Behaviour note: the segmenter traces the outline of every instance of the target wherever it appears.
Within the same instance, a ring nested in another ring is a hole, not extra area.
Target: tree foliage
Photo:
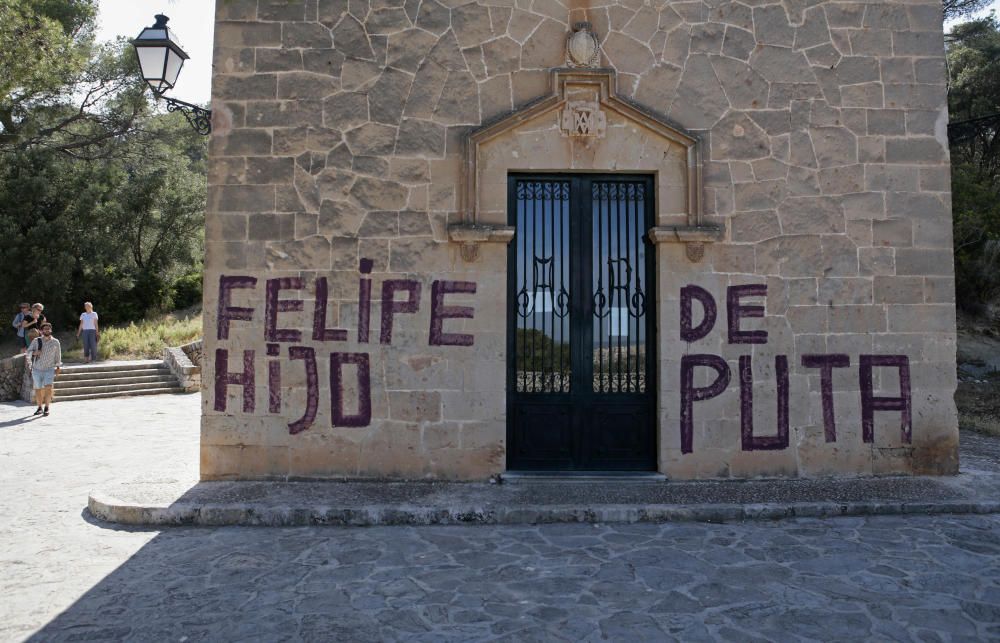
[[[85,299],[94,301],[105,321],[129,321],[169,305],[175,296],[187,305],[196,301],[203,243],[207,142],[191,130],[181,114],[153,114],[132,50],[124,39],[98,47],[93,40],[96,0],[0,0],[0,230],[0,261],[5,273],[0,283],[0,299],[7,302],[42,301],[52,322],[71,323]]]
[[[96,0],[0,0],[0,156],[43,148],[80,158],[104,158],[117,151],[119,139],[129,134],[148,109],[143,83],[137,72],[137,62],[124,37],[109,45],[97,46],[93,40]]]
[[[1000,25],[993,16],[957,25],[949,35],[948,61],[950,70],[949,103],[950,122],[963,121],[1000,113]],[[993,127],[981,127],[976,130],[976,135],[953,148],[953,159],[959,163],[969,163],[975,165],[983,177],[1000,177],[1000,129]]]
[[[990,4],[991,0],[943,0],[943,11],[945,19],[953,19],[967,16],[976,12],[984,8]]]
[[[951,147],[956,285],[958,304],[971,311],[979,311],[1000,293],[1000,127],[996,120],[975,127],[973,135],[954,141]],[[949,93],[950,122],[954,123],[1000,114],[1000,26],[994,16],[956,25],[949,35],[947,52],[950,76]]]
[[[156,115],[146,123],[150,130],[138,133],[110,159],[100,163],[77,160],[44,148],[12,154],[0,166],[0,228],[14,233],[0,236],[0,261],[6,270],[0,293],[3,301],[44,301],[53,321],[72,319],[84,300],[93,300],[104,314],[121,321],[136,319],[172,303],[172,281],[200,268],[202,252],[206,178],[203,157],[191,159],[179,144],[191,129],[180,114]],[[189,293],[183,303],[192,304]]]

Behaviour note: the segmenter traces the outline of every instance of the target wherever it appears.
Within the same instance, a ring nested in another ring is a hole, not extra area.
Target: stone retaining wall
[[[179,347],[185,354],[192,363],[200,368],[202,365],[203,340],[199,339]]]
[[[194,392],[199,390],[201,386],[201,368],[191,360],[183,347],[168,347],[164,349],[163,359],[165,363],[186,392]]]
[[[0,401],[8,401],[22,399],[22,388],[26,373],[26,358],[24,354],[0,360]]]

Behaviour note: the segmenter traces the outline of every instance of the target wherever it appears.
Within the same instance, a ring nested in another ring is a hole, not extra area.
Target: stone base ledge
[[[340,526],[585,523],[625,523],[682,521],[725,522],[790,518],[916,514],[971,514],[1000,513],[1000,473],[977,472],[950,478],[861,478],[837,480],[781,480],[678,482],[539,481],[502,484],[432,482],[269,482],[139,483],[91,493],[87,502],[90,513],[100,520],[119,524],[161,527],[171,525],[219,526],[224,525],[269,526],[335,525]]]
[[[461,254],[465,261],[475,261],[479,254],[479,243],[499,243],[508,244],[514,237],[516,229],[512,226],[496,225],[490,224],[456,223],[448,226],[449,241],[461,244]]]
[[[448,226],[449,239],[454,242],[465,243],[489,242],[502,243],[507,243],[513,239],[516,229],[512,226],[459,223]]]
[[[709,243],[722,241],[723,231],[721,227],[712,225],[693,226],[685,225],[672,225],[670,226],[657,226],[650,228],[648,232],[650,239],[653,243],[668,243],[672,242],[687,243]]]
[[[656,226],[649,229],[648,234],[649,238],[654,244],[667,243],[684,243],[688,259],[694,262],[698,262],[703,258],[705,244],[722,241],[725,233],[721,227],[714,225],[671,225],[669,226]]]

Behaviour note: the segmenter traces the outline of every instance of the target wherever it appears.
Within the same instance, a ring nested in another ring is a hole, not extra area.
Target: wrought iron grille
[[[508,466],[514,470],[653,470],[656,466],[656,391],[654,359],[656,309],[654,251],[645,233],[653,223],[654,180],[652,176],[604,174],[553,175],[508,175],[508,222],[515,226],[515,238],[508,248],[507,283],[507,410]]]
[[[561,180],[517,180],[515,188],[516,222],[516,334],[515,338],[516,392],[569,393],[571,374],[570,315],[571,292],[569,259],[570,252],[570,182]]]
[[[593,391],[604,393],[636,393],[646,391],[646,309],[647,297],[643,286],[647,283],[644,235],[646,188],[643,183],[623,182],[594,182],[592,186],[593,256],[593,318]]]

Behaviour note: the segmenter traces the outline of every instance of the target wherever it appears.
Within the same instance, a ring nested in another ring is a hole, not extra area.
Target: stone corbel
[[[705,244],[721,241],[723,237],[723,231],[721,227],[713,225],[672,225],[670,226],[657,226],[649,229],[648,235],[653,244],[668,243],[684,243],[687,257],[691,262],[699,262],[704,256]]]
[[[507,244],[514,238],[515,228],[511,226],[484,224],[459,223],[449,225],[448,230],[449,240],[460,244],[460,251],[463,261],[472,262],[478,260],[480,244],[485,243],[500,243]]]

